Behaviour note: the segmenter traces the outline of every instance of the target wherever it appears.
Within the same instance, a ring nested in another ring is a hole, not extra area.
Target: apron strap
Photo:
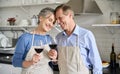
[[[34,41],[35,31],[33,31],[32,41],[32,45],[30,46],[33,46]],[[45,36],[46,45],[48,42],[47,37]]]
[[[79,58],[77,58],[78,64],[78,73],[80,70],[80,62],[79,64],[80,60],[80,49],[77,48],[79,47],[79,36],[77,36],[76,39],[76,49],[78,49],[77,51],[78,53],[77,57]]]
[[[45,37],[46,44],[48,44],[47,35]]]
[[[32,45],[30,46],[33,46],[34,40],[34,35],[35,35],[33,31],[32,40]]]

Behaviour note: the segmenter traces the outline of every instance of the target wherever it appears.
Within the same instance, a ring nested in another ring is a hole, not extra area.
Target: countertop
[[[0,50],[0,63],[8,64],[12,64],[12,57],[14,53],[14,51],[12,50],[7,50],[3,51],[5,50]],[[103,68],[103,74],[120,74],[120,67],[117,63],[117,65],[116,69],[110,69],[110,67],[106,68]]]
[[[103,70],[103,74],[120,74],[120,68],[118,67],[115,69],[110,69],[109,67],[104,69]]]

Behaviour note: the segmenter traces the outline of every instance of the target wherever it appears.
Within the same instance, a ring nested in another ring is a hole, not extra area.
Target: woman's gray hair
[[[44,17],[49,14],[54,14],[54,9],[50,8],[51,7],[47,7],[43,9],[42,9],[39,14],[38,16],[43,16]]]
[[[49,7],[45,7],[47,8],[42,9],[38,15],[38,25],[40,22],[39,18],[42,16],[43,17],[45,17],[49,14],[54,14],[54,9]]]

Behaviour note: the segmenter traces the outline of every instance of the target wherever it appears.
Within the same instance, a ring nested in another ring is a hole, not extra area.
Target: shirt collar
[[[79,35],[79,26],[76,24],[75,28],[72,34],[77,35]],[[68,35],[64,32],[66,31],[63,31],[63,35],[67,36]]]

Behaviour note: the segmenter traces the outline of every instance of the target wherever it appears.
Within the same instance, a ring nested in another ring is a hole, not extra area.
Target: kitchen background
[[[113,12],[118,12],[120,15],[120,1],[118,0],[83,0],[88,2],[90,1],[95,2],[98,7],[99,8],[101,12],[99,13],[94,13],[86,12],[86,10],[85,9],[83,14],[83,12],[80,14],[75,15],[75,20],[78,25],[82,27],[86,28],[90,30],[94,33],[96,40],[97,44],[102,60],[108,61],[109,63],[110,57],[109,59],[111,50],[112,43],[116,44],[115,45],[115,51],[117,55],[120,53],[120,24],[119,24],[115,26],[115,24],[110,24],[110,13]],[[21,34],[27,30],[30,30],[34,28],[35,27],[30,27],[31,21],[32,16],[38,14],[42,8],[46,7],[50,7],[54,8],[61,3],[65,3],[69,0],[0,0],[0,32],[2,33],[11,40],[13,38],[18,38]],[[6,20],[11,17],[14,17],[16,19],[14,27],[9,27],[9,22]],[[60,27],[59,26],[55,26],[58,28],[54,28],[50,33],[53,37],[59,32]],[[27,20],[29,21],[29,25],[26,25],[26,27],[21,27],[24,26],[19,23],[23,20]],[[18,28],[17,29],[18,31],[16,31],[16,29],[15,28]],[[20,29],[20,31],[18,30],[19,29]],[[72,0],[74,1],[76,0]],[[120,21],[120,18],[119,19]],[[118,60],[117,61],[118,63]]]

